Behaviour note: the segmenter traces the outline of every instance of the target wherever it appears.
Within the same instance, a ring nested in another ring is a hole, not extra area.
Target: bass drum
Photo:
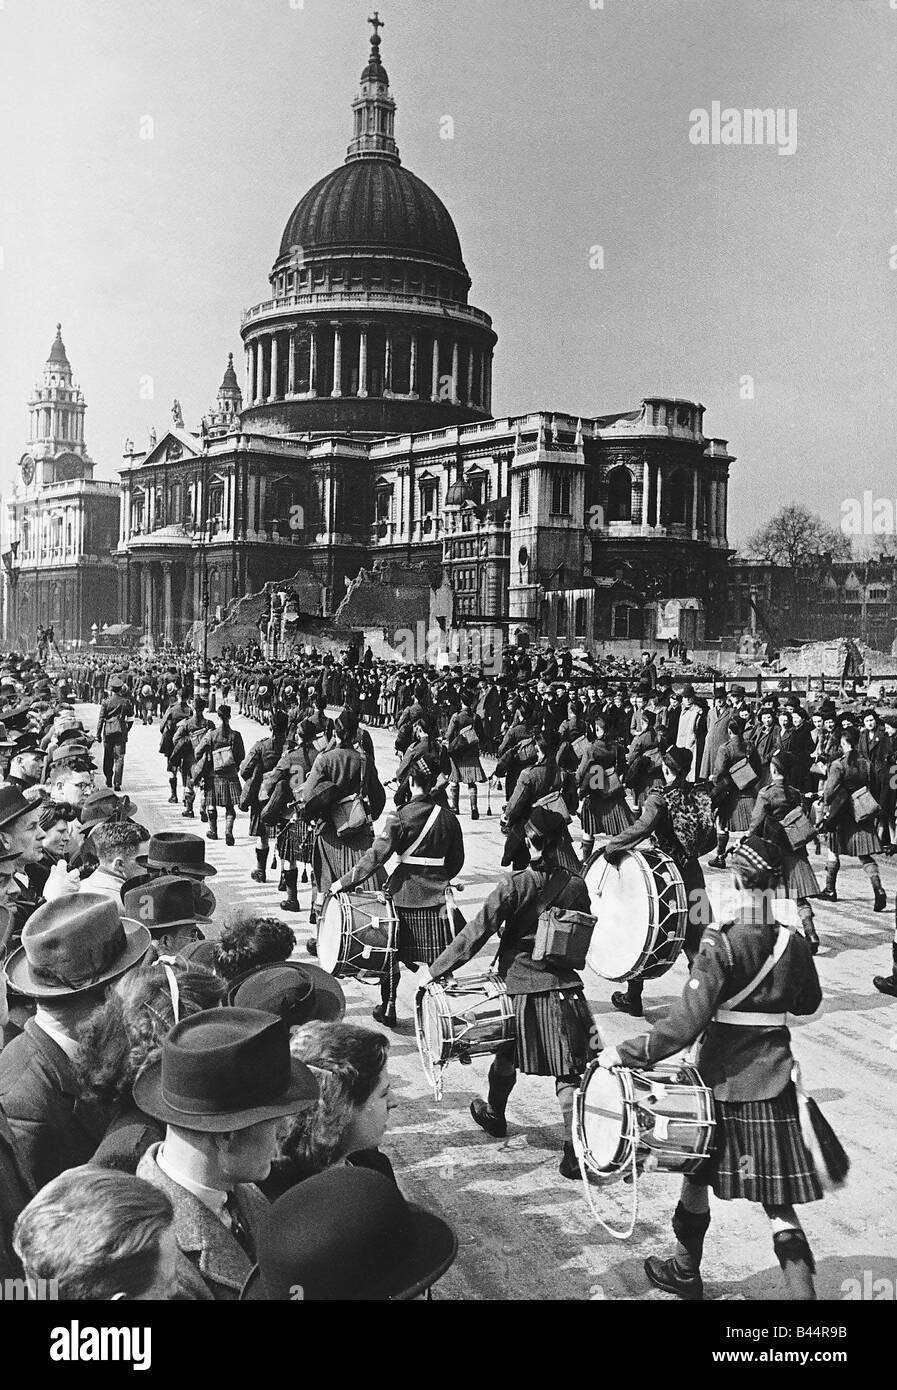
[[[590,893],[591,907],[596,923],[586,961],[587,965],[604,979],[616,982],[627,981],[638,976],[649,979],[661,976],[672,967],[684,946],[688,916],[688,900],[681,874],[672,858],[660,850],[648,847],[624,851],[617,864],[609,864],[602,854],[595,854],[587,861],[582,874]]]

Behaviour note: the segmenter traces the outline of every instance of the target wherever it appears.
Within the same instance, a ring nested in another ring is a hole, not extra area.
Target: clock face
[[[26,487],[30,485],[34,479],[36,466],[34,458],[30,454],[25,454],[21,461],[21,469],[23,481]]]

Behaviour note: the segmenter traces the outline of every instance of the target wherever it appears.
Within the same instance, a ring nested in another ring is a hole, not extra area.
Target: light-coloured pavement
[[[666,1297],[647,1287],[641,1264],[647,1253],[671,1248],[670,1219],[679,1184],[673,1175],[650,1173],[640,1183],[640,1220],[632,1240],[620,1245],[595,1226],[579,1186],[557,1175],[561,1133],[552,1079],[523,1076],[508,1103],[508,1139],[491,1141],[468,1117],[469,1099],[484,1092],[488,1058],[447,1068],[443,1101],[436,1103],[421,1071],[412,1021],[415,978],[404,970],[398,1000],[400,1027],[392,1036],[392,1079],[399,1102],[385,1144],[406,1195],[442,1213],[459,1232],[460,1256],[437,1292],[456,1299],[637,1299]],[[816,1256],[820,1298],[841,1299],[845,1281],[887,1278],[897,1286],[897,1003],[875,992],[870,976],[890,969],[897,860],[881,859],[882,879],[890,900],[887,913],[872,914],[870,886],[855,861],[845,860],[838,886],[842,902],[817,907],[817,920],[824,947],[816,960],[826,999],[819,1017],[795,1027],[795,1048],[808,1086],[849,1151],[853,1167],[845,1189],[803,1209],[807,1233]],[[781,1277],[762,1210],[749,1203],[716,1203],[705,1249],[704,1275],[708,1298],[780,1299]],[[248,876],[255,863],[246,815],[238,815],[235,848],[212,842],[206,852],[219,871],[211,883],[222,910],[239,903],[282,916],[296,929],[299,961],[308,932],[308,914],[280,914],[276,871],[267,885],[255,885]],[[167,804],[169,792],[156,722],[150,727],[136,726],[130,740],[123,784],[151,829],[207,829]],[[471,823],[462,791],[461,815],[467,857],[458,904],[467,918],[476,911],[500,874],[499,794],[492,793],[492,815]],[[586,990],[606,1044],[643,1030],[638,1022],[615,1013],[609,1002],[612,985],[585,971]],[[645,999],[649,1020],[681,991],[687,973],[682,960],[666,976],[647,985]],[[369,1024],[376,992],[349,980],[346,984],[349,1020]],[[396,764],[391,731],[373,729],[380,777],[390,777]],[[601,1199],[608,1219],[618,1224],[628,1205],[628,1190],[619,1186]],[[233,720],[249,747],[264,731],[246,718]],[[88,728],[97,715],[94,705],[82,710]],[[300,885],[300,900],[307,910],[310,892]],[[810,859],[821,874],[822,859]],[[484,951],[479,969],[492,957]]]

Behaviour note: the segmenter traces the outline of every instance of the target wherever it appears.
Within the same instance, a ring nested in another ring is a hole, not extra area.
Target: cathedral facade
[[[19,475],[7,504],[3,544],[4,640],[10,645],[25,649],[36,646],[39,629],[53,626],[57,644],[89,640],[92,628],[115,623],[117,615],[115,550],[119,534],[119,485],[93,478],[96,465],[87,452],[84,428],[86,401],[76,385],[59,326],[40,382],[29,401],[30,440],[19,461]]]
[[[719,630],[726,563],[726,488],[731,457],[723,440],[704,438],[703,407],[690,401],[647,398],[628,413],[579,419],[556,411],[495,418],[492,407],[492,361],[496,338],[489,315],[469,301],[471,285],[454,222],[435,192],[402,165],[395,137],[395,107],[381,55],[377,17],[353,112],[353,131],[344,163],[306,192],[287,221],[269,277],[271,296],[244,313],[242,385],[230,358],[215,404],[196,431],[186,429],[176,409],[173,427],[143,450],[126,447],[117,560],[121,617],[159,638],[182,639],[204,611],[219,616],[231,601],[305,568],[320,582],[322,613],[333,614],[358,571],[380,557],[423,566],[434,587],[449,580],[455,627],[489,626],[568,642],[656,636],[690,612],[690,640]]]

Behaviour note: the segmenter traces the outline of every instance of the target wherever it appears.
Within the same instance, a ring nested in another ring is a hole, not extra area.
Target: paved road
[[[556,1171],[561,1137],[552,1079],[523,1077],[509,1102],[509,1135],[505,1141],[491,1141],[469,1120],[469,1097],[483,1093],[487,1061],[447,1069],[443,1102],[436,1104],[422,1074],[411,1019],[415,979],[404,971],[398,1002],[401,1022],[392,1043],[394,1087],[400,1100],[386,1144],[406,1195],[442,1212],[459,1233],[460,1257],[439,1288],[449,1297],[472,1299],[633,1299],[666,1297],[647,1288],[641,1265],[646,1253],[670,1246],[669,1218],[676,1199],[677,1180],[669,1175],[649,1174],[640,1185],[640,1219],[634,1238],[621,1246],[594,1226],[579,1185],[561,1179]],[[853,1169],[845,1190],[805,1209],[805,1226],[817,1259],[819,1296],[837,1300],[847,1279],[888,1278],[897,1285],[894,1233],[897,1190],[895,1123],[897,1103],[897,1004],[874,991],[870,979],[889,965],[893,912],[873,915],[868,882],[855,863],[839,877],[840,903],[819,906],[817,916],[824,947],[817,960],[826,1000],[820,1016],[795,1028],[795,1046],[808,1088],[817,1098],[851,1154]],[[762,1211],[747,1203],[715,1203],[703,1268],[708,1297],[778,1300],[783,1286]],[[279,914],[277,882],[257,886],[248,878],[255,861],[246,816],[239,815],[234,849],[220,841],[207,847],[219,873],[212,883],[222,909],[239,902],[282,915],[297,931],[299,960],[307,931],[307,914]],[[124,783],[151,829],[206,828],[180,818],[181,808],[167,805],[168,785],[158,746],[158,722],[147,729],[138,724],[130,740]],[[467,858],[459,904],[466,917],[476,911],[499,875],[498,799],[493,794],[493,815],[472,823],[461,800]],[[586,971],[586,988],[606,1043],[615,1043],[640,1029],[609,1006],[610,985]],[[687,972],[681,962],[666,976],[646,987],[648,1018],[679,993]],[[375,993],[369,988],[347,982],[348,1019],[369,1024]],[[396,766],[390,732],[372,729],[381,777],[389,777]],[[882,879],[892,905],[897,889],[897,860],[882,860]],[[624,1210],[623,1188],[604,1198],[608,1219],[618,1221]],[[248,746],[263,730],[239,716],[234,720]],[[307,910],[310,889],[300,887],[300,900]],[[96,707],[85,706],[85,722],[96,717]]]

